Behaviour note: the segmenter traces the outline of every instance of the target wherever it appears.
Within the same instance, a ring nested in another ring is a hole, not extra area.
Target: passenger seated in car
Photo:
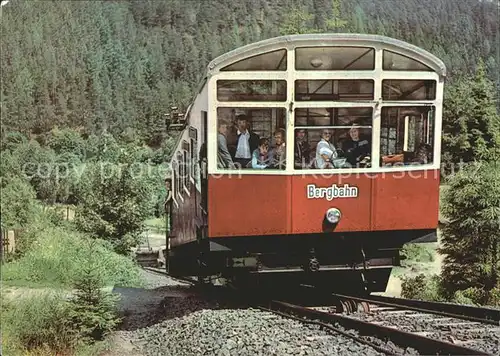
[[[286,163],[286,134],[284,129],[277,129],[274,135],[275,141],[276,146],[270,151],[269,156],[271,164],[274,168],[285,169]]]
[[[269,146],[269,142],[266,138],[261,138],[259,141],[259,145],[257,149],[254,150],[252,154],[251,167],[255,169],[264,169],[268,167],[269,167],[270,162],[268,152]]]
[[[416,163],[425,164],[432,163],[432,147],[428,144],[423,143],[418,146],[418,147],[415,153],[415,155],[412,161],[412,163]]]
[[[300,129],[296,131],[296,136],[294,156],[294,165],[296,169],[305,168],[309,166],[310,156],[310,148],[309,144],[305,138],[306,134],[306,129]]]
[[[364,166],[366,163],[366,158],[370,156],[371,148],[370,142],[366,139],[362,140],[360,138],[360,134],[358,125],[353,125],[349,132],[350,138],[343,142],[342,149],[349,164],[354,167]]]
[[[322,133],[322,138],[318,143],[316,147],[316,168],[321,169],[330,168],[334,168],[332,161],[334,159],[338,156],[337,152],[334,146],[330,141],[331,135],[331,131],[325,128]]]

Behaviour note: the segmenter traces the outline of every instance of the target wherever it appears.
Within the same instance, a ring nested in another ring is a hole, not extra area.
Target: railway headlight
[[[326,218],[329,223],[334,224],[338,223],[340,221],[341,217],[341,213],[339,209],[335,208],[331,208],[327,210],[326,214]]]

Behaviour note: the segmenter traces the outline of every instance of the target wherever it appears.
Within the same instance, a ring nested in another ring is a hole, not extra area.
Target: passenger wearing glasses
[[[332,161],[338,156],[337,152],[334,146],[330,141],[332,135],[330,130],[324,129],[322,133],[322,138],[318,143],[316,147],[316,167],[320,169],[330,168],[334,168]]]

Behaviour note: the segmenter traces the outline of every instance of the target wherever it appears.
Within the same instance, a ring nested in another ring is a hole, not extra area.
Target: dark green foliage
[[[139,241],[144,221],[152,215],[166,170],[162,164],[170,157],[173,146],[173,139],[165,140],[159,150],[153,151],[146,146],[141,146],[135,141],[120,144],[112,135],[105,133],[99,136],[91,135],[85,142],[77,132],[66,130],[52,130],[46,142],[53,148],[44,147],[34,140],[29,141],[20,134],[7,135],[1,161],[0,184],[2,191],[2,224],[9,229],[26,227],[33,223],[38,205],[35,198],[39,199],[46,205],[57,203],[79,205],[76,222],[80,228],[96,237],[111,240],[116,246],[117,250],[124,252]],[[59,218],[56,223],[62,223]]]
[[[2,136],[1,145],[1,150],[4,151],[11,151],[15,150],[15,148],[21,145],[26,144],[28,140],[27,139],[24,135],[18,132],[14,131],[12,132],[7,132],[3,138]]]
[[[402,277],[401,296],[404,298],[445,302],[449,302],[462,304],[479,305],[500,306],[500,284],[491,290],[475,287],[470,287],[464,290],[460,290],[453,293],[446,289],[446,284],[442,277],[437,275],[428,275],[420,274],[414,277]]]
[[[434,262],[433,248],[425,244],[417,243],[410,243],[403,246],[403,248],[400,253],[402,258],[406,260],[410,263],[417,262],[417,263],[424,262]]]
[[[117,316],[116,304],[119,300],[118,296],[113,295],[109,292],[103,290],[104,285],[102,275],[104,271],[102,264],[100,264],[93,254],[94,246],[97,242],[88,240],[89,246],[85,255],[79,258],[81,268],[73,283],[73,287],[75,290],[74,296],[70,302],[71,306],[71,317],[74,329],[78,331],[81,340],[88,342],[95,340],[101,340],[119,324],[120,320]]]
[[[99,268],[99,278],[108,286],[112,285],[131,286],[135,287],[141,286],[140,273],[135,262],[131,257],[118,255],[112,251],[113,247],[111,243],[99,239],[89,243],[89,237],[84,234],[73,231],[66,227],[51,226],[44,218],[33,222],[22,236],[22,255],[14,261],[2,267],[2,282],[6,284],[16,282],[29,285],[34,284],[71,288],[74,280],[81,275],[81,267],[85,266],[83,258],[91,254]]]
[[[21,349],[28,350],[43,349],[52,351],[45,354],[66,354],[72,350],[77,344],[77,331],[72,327],[70,306],[64,299],[64,295],[60,292],[46,292],[34,291],[31,295],[18,298],[15,303],[11,303],[2,314],[2,330],[3,344],[7,349],[11,349],[12,354],[27,354],[25,353],[13,353]]]
[[[16,229],[25,227],[30,224],[38,210],[35,191],[26,181],[19,177],[12,177],[6,184],[1,186],[1,212],[2,226],[3,226],[9,229]]]
[[[443,115],[444,119],[443,126],[443,161],[450,169],[452,163],[467,162],[482,160],[500,160],[500,115],[496,112],[495,89],[492,82],[486,78],[484,65],[480,62],[474,77],[464,77],[447,87],[445,98]]]
[[[20,259],[2,266],[3,280],[8,283],[12,280],[18,282],[35,282],[44,287],[69,287],[71,291],[48,292],[44,289],[26,289],[22,296],[5,301],[6,297],[2,294],[2,343],[5,353],[15,355],[20,354],[61,355],[73,355],[80,345],[103,339],[120,321],[116,310],[118,298],[103,288],[116,284],[123,285],[140,286],[139,279],[140,269],[132,261],[109,250],[103,242],[57,228],[36,231],[37,245],[28,250],[26,255]]]
[[[95,236],[112,242],[116,250],[122,253],[126,253],[130,247],[137,245],[144,229],[144,221],[153,214],[157,184],[162,181],[158,169],[146,163],[141,163],[140,158],[144,155],[144,151],[139,147],[130,145],[120,146],[109,136],[102,136],[95,142],[96,146],[101,148],[86,166],[79,180],[77,192],[77,199],[79,203],[76,213],[75,221],[80,230],[87,232]]]
[[[442,205],[443,213],[449,220],[442,229],[443,236],[441,253],[445,254],[442,276],[444,286],[451,295],[457,291],[475,288],[486,292],[491,291],[499,282],[498,272],[500,267],[500,164],[496,162],[471,164],[448,180],[449,187],[445,193]]]
[[[443,293],[440,277],[435,275],[429,276],[423,274],[413,277],[402,277],[401,296],[404,298],[424,300],[439,301],[443,301],[444,299],[442,295]]]
[[[85,142],[79,133],[70,129],[58,129],[56,128],[51,131],[49,140],[48,138],[47,146],[54,150],[55,153],[59,155],[65,154],[73,156],[77,159],[82,160],[85,156]]]
[[[314,28],[314,15],[310,14],[306,6],[300,7],[294,7],[287,9],[285,17],[280,29],[280,34],[284,35],[301,34],[316,32]]]
[[[99,134],[105,129],[117,138],[136,137],[157,148],[166,134],[163,130],[163,118],[170,105],[175,104],[185,111],[210,60],[241,45],[286,33],[317,32],[356,32],[388,35],[423,47],[444,60],[452,75],[471,72],[481,57],[486,65],[487,75],[498,86],[498,20],[496,5],[492,2],[472,0],[375,0],[316,0],[126,1],[47,1],[17,0],[2,8],[2,50],[0,54],[2,91],[1,101],[2,128],[5,132],[18,131],[24,134],[50,132],[55,126],[72,128],[86,134]]]

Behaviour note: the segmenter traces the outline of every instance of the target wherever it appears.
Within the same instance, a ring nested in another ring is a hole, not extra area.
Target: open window
[[[217,139],[218,151],[217,168],[222,169],[284,170],[286,166],[286,110],[282,108],[250,108],[218,107],[217,112]]]
[[[424,107],[386,107],[382,108],[380,147],[380,165],[385,167],[392,166],[418,165],[433,164],[434,120],[434,106],[426,106]]]
[[[367,168],[371,166],[372,118],[372,107],[338,108],[326,108],[299,108],[295,110],[295,131],[294,154],[294,169],[360,168]]]

